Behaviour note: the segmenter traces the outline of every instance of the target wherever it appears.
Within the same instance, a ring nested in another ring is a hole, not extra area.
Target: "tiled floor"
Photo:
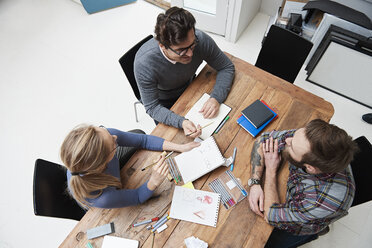
[[[43,158],[51,161],[60,162],[58,154],[60,145],[67,132],[80,123],[101,124],[126,130],[140,127],[148,133],[155,127],[141,106],[139,112],[140,123],[135,123],[133,106],[134,96],[117,61],[122,54],[144,36],[152,32],[156,17],[162,10],[148,3],[139,0],[135,3],[88,16],[81,6],[70,0],[1,0],[0,5],[0,130],[0,162],[2,169],[0,212],[0,248],[19,247],[57,247],[75,225],[75,221],[34,216],[32,202],[32,177],[35,158]],[[368,203],[351,210],[349,215],[332,226],[331,233],[304,247],[369,247],[372,242],[371,230],[372,226],[372,204]],[[301,73],[297,79],[296,84],[332,102],[335,108],[335,114],[331,121],[345,129],[355,138],[363,134],[372,141],[372,126],[362,122],[359,117],[370,110],[320,88],[305,81],[305,74]],[[235,45],[227,42],[221,37],[212,35],[222,50],[226,51],[251,63],[255,62],[268,17],[259,13]]]

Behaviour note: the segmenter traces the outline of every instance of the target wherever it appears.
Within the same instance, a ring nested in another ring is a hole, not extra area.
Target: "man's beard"
[[[287,147],[285,147],[285,148],[282,152],[282,157],[283,159],[288,161],[288,162],[296,167],[304,169],[307,167],[305,167],[303,162],[295,161],[290,155],[287,149]]]

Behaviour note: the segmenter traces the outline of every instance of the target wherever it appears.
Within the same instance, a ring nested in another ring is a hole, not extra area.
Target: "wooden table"
[[[230,119],[216,136],[214,135],[221,152],[226,158],[232,155],[235,146],[238,150],[233,174],[240,179],[245,188],[247,188],[247,181],[250,176],[250,154],[254,139],[235,122],[244,108],[257,99],[263,99],[278,112],[279,117],[264,130],[278,130],[298,128],[303,127],[310,119],[320,118],[328,122],[335,111],[330,103],[302,89],[235,57],[228,55],[235,65],[236,70],[234,82],[225,104],[231,107]],[[246,198],[234,207],[228,210],[220,206],[218,221],[216,228],[201,225],[172,219],[167,222],[168,228],[159,234],[156,234],[154,247],[185,247],[184,239],[191,236],[195,236],[207,242],[210,247],[263,247],[273,229],[262,218],[254,214],[250,209]],[[107,210],[92,208],[87,213],[71,232],[61,245],[61,247],[85,247],[87,242],[85,233],[88,229],[111,222],[115,222],[115,236],[140,240],[140,247],[152,247],[152,236],[145,226],[131,227],[131,224],[135,223],[142,219],[148,219],[157,216],[162,216],[169,210],[175,184],[165,180],[156,191],[154,198],[139,206]],[[171,109],[176,113],[184,116],[204,92],[211,93],[215,82],[216,72],[207,65]],[[122,181],[125,188],[137,188],[150,177],[150,172],[142,172],[141,168],[156,158],[160,152],[138,151],[121,171]],[[154,130],[152,134],[177,142],[184,143],[191,140],[184,136],[182,130],[160,124]],[[195,188],[210,191],[208,183],[224,171],[227,167],[221,167],[194,182]],[[280,171],[278,182],[281,202],[285,199],[285,195],[288,172],[288,168],[286,164]],[[101,237],[90,241],[94,247],[101,247],[103,238]]]

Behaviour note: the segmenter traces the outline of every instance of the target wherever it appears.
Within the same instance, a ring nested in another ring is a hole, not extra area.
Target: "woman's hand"
[[[202,132],[201,127],[200,125],[196,126],[195,125],[194,123],[189,120],[184,120],[182,124],[182,127],[184,131],[185,136],[187,136],[191,138],[195,138],[200,136]]]
[[[147,185],[148,189],[152,191],[156,189],[163,181],[168,174],[169,172],[167,163],[165,161],[165,153],[163,153],[159,156],[157,164],[152,167],[152,172],[151,176]]]
[[[190,142],[182,145],[180,145],[179,152],[186,152],[191,150],[196,147],[200,146],[200,143],[198,142]]]

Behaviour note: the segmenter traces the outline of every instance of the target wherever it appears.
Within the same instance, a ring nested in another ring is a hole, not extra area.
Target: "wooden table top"
[[[283,130],[303,127],[306,123],[313,119],[319,118],[328,122],[332,116],[334,111],[333,107],[329,102],[231,55],[227,54],[234,63],[236,71],[232,88],[224,104],[231,106],[230,118],[218,134],[214,136],[222,154],[226,157],[232,156],[234,147],[238,148],[233,174],[241,180],[243,186],[247,188],[247,181],[250,176],[250,153],[255,139],[236,123],[243,109],[257,99],[265,100],[278,114],[278,118],[267,126],[263,131],[274,130]],[[172,219],[167,222],[168,228],[155,236],[154,247],[185,247],[183,239],[193,236],[205,241],[211,247],[263,247],[271,233],[272,227],[250,210],[247,199],[245,199],[229,210],[220,206],[216,228],[178,220]],[[111,210],[94,208],[90,209],[62,243],[60,247],[86,247],[87,241],[85,230],[114,221],[116,231],[112,235],[141,241],[140,247],[151,247],[153,239],[145,225],[134,227],[130,226],[140,220],[163,216],[169,210],[175,184],[165,180],[154,193],[154,197],[142,205]],[[193,105],[205,92],[211,93],[216,80],[216,72],[207,65],[171,109],[176,113],[184,116]],[[150,178],[150,171],[140,171],[143,166],[152,162],[160,153],[142,150],[135,153],[121,171],[122,181],[125,188],[137,188]],[[190,142],[190,138],[184,136],[183,131],[160,123],[151,134],[179,143]],[[227,167],[221,167],[195,181],[194,188],[209,191],[208,183],[225,171]],[[278,184],[281,202],[285,199],[286,186],[288,175],[288,164],[280,170]],[[89,241],[95,248],[102,246],[103,236]]]

